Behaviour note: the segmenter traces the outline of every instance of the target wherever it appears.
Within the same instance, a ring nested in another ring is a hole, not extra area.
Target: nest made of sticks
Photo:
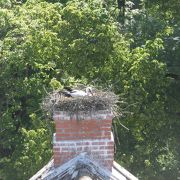
[[[89,112],[91,111],[106,110],[110,110],[115,112],[116,110],[119,97],[115,94],[113,92],[107,91],[103,91],[93,88],[93,96],[75,97],[65,97],[63,93],[62,92],[57,90],[50,93],[44,99],[42,104],[42,108],[48,115],[52,116],[54,111],[66,111],[71,113],[76,113],[79,111],[85,111]]]

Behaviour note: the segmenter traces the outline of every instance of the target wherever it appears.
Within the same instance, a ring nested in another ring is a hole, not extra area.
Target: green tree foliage
[[[59,41],[54,30],[56,23],[62,17],[58,14],[61,9],[60,5],[50,5],[44,2],[37,4],[28,2],[27,4],[13,8],[1,10],[1,42],[0,67],[1,71],[0,78],[2,82],[0,88],[1,92],[0,96],[1,134],[0,144],[1,150],[0,154],[1,158],[1,176],[6,179],[25,179],[34,173],[48,161],[51,156],[51,150],[52,128],[51,124],[46,122],[40,109],[40,104],[45,93],[45,88],[50,86],[50,82],[58,75],[60,70],[56,67],[56,62],[58,58],[56,56],[58,49],[57,45]],[[16,178],[13,174],[17,174]]]
[[[106,10],[100,2],[92,3],[88,4],[83,2],[74,1],[69,3],[64,7],[58,3],[53,4],[41,1],[37,2],[32,0],[22,4],[18,4],[10,2],[4,4],[1,10],[1,42],[0,65],[1,72],[0,79],[2,82],[0,87],[1,131],[1,137],[0,142],[1,150],[0,154],[1,158],[1,176],[5,179],[26,179],[32,175],[49,160],[51,155],[52,127],[51,123],[45,121],[46,117],[44,117],[40,109],[40,104],[47,90],[49,91],[55,88],[59,88],[66,84],[73,83],[71,76],[77,77],[83,79],[83,75],[88,78],[89,74],[93,78],[94,74],[97,70],[108,58],[111,53],[113,46],[113,42],[112,38],[116,29]],[[15,178],[14,173],[18,175]],[[41,146],[39,142],[42,142]]]
[[[145,82],[153,78],[149,85],[147,83],[139,84],[137,81],[133,82],[135,89],[131,86],[132,92],[129,97],[132,97],[132,103],[141,102],[132,107],[133,116],[122,119],[128,128],[130,126],[130,131],[125,133],[119,127],[119,137],[121,143],[116,157],[121,157],[121,163],[123,163],[134,171],[138,173],[140,178],[145,179],[177,179],[180,177],[179,170],[180,164],[179,155],[180,151],[179,144],[179,136],[178,129],[180,125],[178,120],[179,116],[177,112],[179,112],[179,74],[180,70],[179,65],[179,24],[177,13],[178,2],[162,1],[142,1],[142,9],[132,9],[128,7],[125,19],[126,25],[124,28],[125,32],[134,40],[131,44],[131,48],[136,49],[142,47],[148,50],[149,56],[150,58],[147,63],[149,67],[145,66],[142,68],[145,73],[140,75],[141,70],[137,69],[138,77],[144,78]],[[156,66],[150,68],[151,62],[156,62]],[[150,76],[148,75],[151,68],[152,72]],[[139,94],[135,91],[140,88]],[[135,70],[131,76],[136,74]],[[132,64],[130,69],[134,69]],[[142,87],[145,89],[143,94]],[[156,72],[156,67],[159,67]]]
[[[180,156],[179,129],[180,125],[178,119],[180,97],[178,93],[179,87],[179,38],[177,2],[173,4],[169,1],[133,1],[136,5],[132,7],[132,2],[126,1],[122,14],[118,7],[118,2],[94,0],[83,1],[75,0],[63,1],[59,0],[30,0],[26,1],[2,0],[0,4],[0,55],[0,124],[0,179],[27,179],[43,166],[51,157],[53,125],[41,111],[40,104],[47,91],[60,88],[78,82],[94,83],[102,87],[110,88],[122,97],[123,96],[128,105],[124,110],[124,115],[119,121],[129,128],[129,132],[122,128],[118,121],[113,121],[117,137],[120,141],[120,145],[117,145],[116,159],[142,179],[148,180],[153,179],[161,180],[179,178]]]

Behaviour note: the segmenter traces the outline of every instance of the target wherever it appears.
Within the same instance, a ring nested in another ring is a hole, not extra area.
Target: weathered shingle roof
[[[32,177],[31,176],[30,180],[78,180],[81,176],[86,176],[94,180],[136,180],[138,179],[114,161],[113,165],[112,172],[102,167],[87,156],[86,153],[82,153],[69,161],[66,163],[58,167],[54,167],[53,159],[45,166]]]

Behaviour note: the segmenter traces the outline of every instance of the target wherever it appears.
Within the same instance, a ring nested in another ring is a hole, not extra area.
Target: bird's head
[[[86,87],[86,90],[85,90],[88,96],[93,96],[93,91],[92,87]]]

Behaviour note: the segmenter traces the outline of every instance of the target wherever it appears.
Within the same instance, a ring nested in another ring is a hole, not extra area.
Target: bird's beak
[[[94,95],[92,91],[91,90],[89,91],[91,95],[92,97]]]

